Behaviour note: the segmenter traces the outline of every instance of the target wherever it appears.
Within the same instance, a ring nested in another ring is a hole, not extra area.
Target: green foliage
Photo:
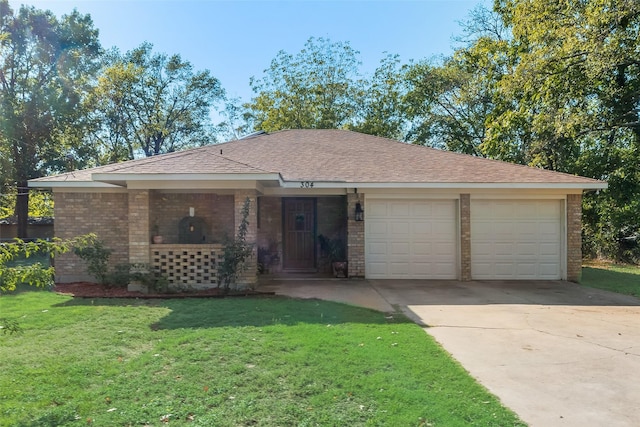
[[[105,247],[104,242],[98,239],[94,239],[89,245],[77,246],[73,248],[75,254],[87,263],[87,272],[98,280],[102,285],[107,283],[109,264],[109,258],[112,252],[109,248]]]
[[[42,254],[47,254],[52,258],[62,253],[69,252],[72,248],[90,245],[95,241],[95,235],[90,234],[66,240],[54,239],[50,241],[40,240],[28,242],[15,238],[13,242],[0,244],[0,292],[14,291],[19,284],[27,284],[32,286],[44,288],[53,285],[54,267],[46,266],[39,262],[29,264],[11,265],[10,263],[20,258],[26,258]]]
[[[136,281],[147,287],[151,291],[155,293],[167,293],[169,290],[169,283],[166,277],[156,271],[148,264],[135,263],[133,264],[129,264],[129,277],[127,283],[131,281]]]
[[[295,55],[280,50],[261,79],[251,78],[250,84],[252,89],[257,95],[246,107],[252,112],[255,123],[255,129],[269,132],[284,129],[322,129],[341,128],[352,121],[362,95],[357,68],[360,64],[358,53],[346,42],[333,42],[324,38],[310,38],[305,44],[303,49]]]
[[[475,10],[465,29],[464,46],[440,64],[421,63],[411,66],[407,74],[411,88],[404,99],[404,106],[413,125],[409,133],[410,140],[460,152],[606,180],[610,189],[585,197],[584,216],[585,253],[630,261],[640,259],[640,249],[625,244],[640,236],[640,173],[637,166],[640,162],[640,62],[637,53],[640,48],[640,3],[629,1],[606,2],[595,0],[577,2],[549,0],[520,1],[497,0],[492,11],[480,8]]]
[[[25,237],[29,202],[28,180],[52,172],[67,169],[66,155],[81,151],[83,143],[79,130],[86,112],[83,107],[83,100],[89,90],[98,67],[97,60],[101,53],[97,31],[88,15],[82,15],[76,11],[58,18],[50,12],[23,5],[17,12],[13,11],[6,0],[0,0],[0,66],[0,125],[1,183],[17,185],[16,204],[19,237]]]
[[[54,202],[51,193],[43,191],[31,191],[29,199],[28,217],[54,217]],[[8,188],[0,194],[0,218],[6,218],[14,215],[15,211],[16,192],[14,188]]]
[[[523,426],[522,422],[453,360],[424,330],[399,314],[387,319],[388,314],[332,302],[283,298],[179,299],[167,300],[76,299],[51,293],[28,292],[0,299],[2,314],[22,321],[23,334],[0,336],[0,359],[2,363],[0,411],[3,426],[66,425],[122,426],[134,425],[227,426],[428,426]]]
[[[219,82],[208,70],[194,71],[193,66],[176,54],[170,56],[159,53],[152,53],[152,44],[145,43],[122,55],[115,49],[108,54],[107,63],[98,81],[98,85],[90,101],[96,110],[92,123],[92,137],[101,150],[100,163],[113,162],[133,158],[141,154],[150,156],[215,142],[209,111],[215,103],[224,99],[224,92]]]
[[[587,266],[583,267],[580,283],[585,286],[633,296],[640,297],[640,267],[633,265],[624,265],[604,263],[600,264],[595,263],[591,263]]]
[[[247,197],[244,202],[241,212],[242,218],[241,222],[238,227],[237,233],[234,240],[229,239],[224,243],[223,258],[222,262],[218,266],[218,284],[222,287],[225,292],[229,291],[232,284],[236,284],[237,280],[243,272],[247,270],[246,261],[253,256],[253,244],[246,241],[246,237],[249,223],[248,218],[250,210],[250,199]]]
[[[327,237],[321,234],[318,237],[322,254],[328,258],[330,262],[338,262],[346,260],[346,249],[344,241],[341,239],[336,239]]]
[[[17,333],[22,332],[22,328],[18,322],[12,319],[4,318],[0,318],[0,330],[1,330],[3,334],[13,334]]]
[[[388,55],[380,61],[380,65],[369,79],[365,79],[362,83],[364,87],[361,100],[356,113],[355,124],[346,126],[353,131],[399,140],[405,140],[409,125],[403,98],[406,94],[408,89],[408,84],[406,73],[409,68],[405,65],[401,65],[399,55]]]

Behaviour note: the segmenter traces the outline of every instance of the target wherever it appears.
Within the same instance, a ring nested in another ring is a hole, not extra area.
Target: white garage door
[[[391,279],[401,278],[408,279],[455,279],[457,275],[457,249],[456,241],[457,231],[456,206],[454,200],[396,200],[366,199],[365,238],[366,278]]]
[[[532,200],[512,201],[490,200],[471,200],[471,241],[472,279],[496,279],[500,280],[523,279],[556,280],[561,278],[562,205],[560,200]]]

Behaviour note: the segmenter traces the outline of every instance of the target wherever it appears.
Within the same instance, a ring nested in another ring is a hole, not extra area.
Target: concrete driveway
[[[265,288],[290,296],[333,300],[365,306],[384,311],[401,310],[419,324],[431,335],[480,382],[531,426],[640,426],[640,300],[612,293],[586,288],[567,282],[484,282],[367,280],[363,281],[275,282]]]

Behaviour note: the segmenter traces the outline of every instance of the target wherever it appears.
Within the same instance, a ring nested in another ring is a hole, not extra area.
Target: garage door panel
[[[433,245],[429,242],[415,242],[412,247],[412,251],[411,251],[414,256],[423,256],[425,257],[431,255],[433,252]]]
[[[387,217],[387,207],[386,203],[382,203],[375,201],[368,201],[366,206],[367,210],[368,218],[381,217]]]
[[[397,202],[389,205],[388,210],[388,216],[393,217],[399,217],[410,218],[410,206],[408,202]]]
[[[372,220],[367,226],[369,229],[369,235],[374,238],[378,236],[386,236],[388,233],[388,228],[387,223],[379,221],[374,221]]]
[[[544,234],[557,235],[560,231],[560,226],[558,223],[550,222],[541,222],[538,227],[538,231],[540,234]]]
[[[394,257],[408,257],[410,254],[410,244],[407,242],[391,242],[389,246],[390,250],[388,253],[389,256]]]
[[[503,278],[512,277],[514,274],[515,269],[515,265],[511,262],[507,263],[501,262],[495,262],[494,265],[494,269],[498,278]]]
[[[424,222],[420,221],[422,222],[412,222],[411,225],[411,232],[414,236],[421,235],[419,236],[424,236],[426,237],[431,235],[432,233],[432,224],[428,222]]]
[[[371,278],[381,278],[452,279],[457,277],[457,218],[454,200],[375,200],[375,202],[367,201],[367,218],[365,222],[366,262],[366,275]],[[372,209],[372,203],[376,208]]]
[[[472,278],[477,279],[559,279],[561,275],[561,218],[562,206],[559,200],[496,201],[488,200],[472,201],[471,216]]]
[[[541,243],[539,247],[539,253],[538,253],[541,257],[545,257],[546,256],[551,257],[555,259],[560,256],[560,253],[558,245],[553,244],[549,243]]]
[[[410,266],[408,262],[401,262],[395,261],[389,263],[391,274],[396,277],[406,276],[407,278],[409,275],[409,268]]]
[[[435,256],[448,259],[449,260],[455,259],[456,255],[456,250],[457,246],[453,243],[447,242],[437,242],[432,245],[432,251],[431,253]]]
[[[559,273],[558,267],[556,263],[541,263],[539,267],[539,271],[542,278],[550,280],[554,280],[554,276],[555,278]]]
[[[431,204],[432,208],[432,218],[437,219],[447,219],[451,218],[452,214],[456,214],[451,209],[451,203],[448,201],[444,201],[442,202],[434,202]]]
[[[387,243],[385,242],[370,242],[369,245],[369,254],[372,255],[381,255],[385,256],[387,253]]]
[[[434,216],[433,214],[432,203],[424,202],[425,203],[418,202],[414,202],[411,206],[410,210],[412,218],[430,218]]]
[[[400,238],[400,235],[409,235],[410,233],[410,225],[407,221],[404,221],[400,222],[393,222],[389,224],[389,228],[391,233],[397,238]]]
[[[371,274],[375,276],[379,275],[386,274],[387,268],[387,262],[382,262],[370,261],[367,265],[367,271]]]

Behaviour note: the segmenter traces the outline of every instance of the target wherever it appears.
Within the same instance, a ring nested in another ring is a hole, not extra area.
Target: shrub
[[[74,247],[74,253],[87,263],[87,269],[88,273],[97,279],[102,284],[106,284],[108,275],[108,261],[111,254],[112,250],[104,246],[104,242],[98,239],[94,239],[90,244]]]
[[[54,268],[37,262],[32,264],[9,266],[10,262],[40,254],[47,254],[51,257],[67,252],[73,248],[78,247],[91,246],[95,240],[95,234],[89,234],[66,240],[55,238],[50,241],[42,240],[27,242],[17,239],[9,243],[0,244],[0,292],[14,291],[18,284],[25,284],[38,287],[45,287],[53,285]]]
[[[253,244],[246,242],[246,236],[248,229],[248,216],[250,209],[250,200],[247,196],[242,209],[242,219],[237,232],[235,239],[227,239],[223,253],[223,260],[218,267],[218,283],[226,293],[228,292],[232,284],[235,284],[240,275],[247,269],[246,262],[253,254]]]

